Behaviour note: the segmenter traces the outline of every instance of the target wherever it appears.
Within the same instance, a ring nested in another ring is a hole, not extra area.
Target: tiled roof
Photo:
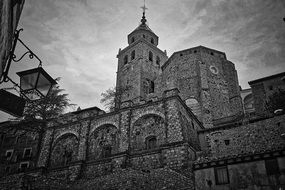
[[[147,24],[141,24],[133,31],[142,30],[147,30],[153,33],[154,33],[149,27]]]

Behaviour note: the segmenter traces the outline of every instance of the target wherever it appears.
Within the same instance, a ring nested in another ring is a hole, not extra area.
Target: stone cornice
[[[278,157],[285,156],[285,149],[283,150],[276,151],[261,153],[257,154],[239,155],[231,155],[226,157],[216,158],[208,158],[213,160],[203,161],[199,162],[198,159],[195,164],[194,162],[193,168],[194,170],[198,170],[208,168],[219,166],[229,165],[234,164],[249,162],[256,161]]]

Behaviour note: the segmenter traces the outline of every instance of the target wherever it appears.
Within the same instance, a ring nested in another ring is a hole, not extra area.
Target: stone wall
[[[195,186],[196,190],[214,189],[217,190],[236,190],[240,189],[247,190],[254,189],[259,190],[263,190],[280,189],[285,188],[285,169],[284,165],[285,161],[285,157],[278,157],[277,159],[279,167],[280,174],[275,176],[269,176],[266,171],[265,162],[264,160],[257,161],[253,162],[246,162],[227,165],[229,183],[220,185],[216,183],[214,167],[207,168],[203,169],[195,170]]]
[[[79,143],[77,138],[78,137],[72,134],[66,134],[57,139],[55,144],[53,145],[52,150],[50,161],[50,166],[52,167],[65,165],[78,160],[78,153],[79,147],[78,149]]]
[[[197,131],[195,130],[195,126],[193,122],[191,122],[191,123],[187,121],[186,117],[183,115],[181,115],[181,118],[180,118],[182,122],[183,130],[183,136],[184,136],[186,141],[190,143],[192,147],[193,146],[196,150],[199,150],[200,149],[200,145],[199,141],[197,137]]]
[[[166,134],[165,123],[163,119],[161,117],[153,115],[148,115],[142,118],[141,118],[135,122],[131,131],[130,132],[130,148],[133,150],[142,150],[147,149],[145,141],[148,137],[155,137],[157,142],[157,146],[160,146],[161,144],[165,144],[166,139]]]
[[[114,189],[120,190],[135,189],[139,190],[146,189],[150,190],[165,189],[175,189],[179,190],[186,189],[190,189],[188,190],[194,189],[194,183],[185,176],[170,169],[166,168],[162,168],[150,170],[136,170],[129,168],[127,169],[122,169],[112,173],[102,176],[95,178],[87,178],[80,180],[74,184],[73,189],[88,189],[116,190]]]
[[[251,86],[253,94],[254,103],[254,107],[257,115],[263,116],[264,115],[265,101],[264,101],[266,98],[266,94],[265,89],[262,83],[258,84],[256,84]]]
[[[131,47],[126,50],[125,51],[118,54],[118,64],[117,75],[116,88],[123,88],[127,86],[131,86],[131,88],[128,92],[124,93],[121,99],[122,102],[131,99],[138,97],[142,93],[140,92],[141,80],[141,73],[140,66],[142,55],[141,45],[139,44],[135,47]],[[134,49],[135,51],[135,58],[131,60],[131,53]],[[126,65],[124,62],[124,56],[128,55],[128,62]]]
[[[85,166],[82,174],[83,178],[86,178],[97,177],[109,174],[113,172],[114,164],[115,163],[110,160],[112,159],[107,159],[109,160],[103,160],[102,162],[96,163],[89,163]]]
[[[268,151],[281,150],[285,148],[285,142],[281,134],[285,134],[285,115],[280,115],[282,116],[277,116],[252,123],[246,125],[229,128],[212,130],[207,130],[199,132],[200,138],[204,138],[207,143],[207,147],[203,146],[203,150],[210,152],[208,159],[212,157],[220,157],[237,156],[268,152]],[[200,159],[206,159],[205,157]]]
[[[164,166],[164,158],[165,158],[164,154],[160,151],[156,151],[151,153],[142,152],[136,153],[130,160],[131,167],[135,169],[144,170],[148,170],[158,168],[160,168]]]
[[[138,151],[131,153],[125,153],[114,155],[108,158],[99,159],[95,160],[91,160],[87,161],[87,164],[83,166],[82,175],[86,178],[100,176],[109,174],[117,171],[121,169],[130,168],[137,170],[143,170],[143,171],[156,169],[159,168],[165,168],[163,167],[174,169],[180,172],[182,168],[188,166],[189,161],[194,161],[195,157],[195,154],[191,148],[188,144],[183,144],[169,144],[155,149]]]
[[[73,161],[80,160],[86,160],[86,141],[88,140],[87,133],[89,133],[91,120],[95,115],[99,115],[105,113],[98,110],[99,109],[95,107],[87,112],[91,112],[88,114],[84,111],[77,112],[73,113],[69,113],[51,121],[47,125],[47,129],[44,136],[42,144],[42,149],[39,156],[39,160],[37,164],[38,167],[48,167],[51,163],[50,159],[52,155],[51,153],[57,148],[60,150],[57,154],[53,154],[53,156],[57,157],[59,153],[64,154],[62,151],[68,150],[68,144],[62,143],[58,143],[58,146],[56,146],[57,142],[62,138],[68,142],[70,138],[75,138],[76,144],[76,148],[72,150],[73,154],[72,159]]]
[[[196,115],[204,125],[204,127],[209,128],[213,127],[212,120],[218,120],[226,117],[240,115],[243,109],[239,91],[237,73],[235,69],[234,64],[227,60],[224,53],[213,50],[201,46],[193,48],[174,53],[165,64],[163,67],[163,71],[158,80],[161,86],[160,87],[161,93],[167,89],[177,88],[179,89],[182,100],[187,101],[187,100],[198,101],[198,104],[190,108],[194,110]]]
[[[251,86],[254,100],[254,107],[257,115],[261,116],[265,116],[269,114],[268,113],[266,110],[265,106],[269,96],[270,96],[279,89],[281,89],[285,90],[285,83],[284,81],[285,73],[280,73],[266,78],[258,79],[259,80],[249,82],[250,86]]]
[[[79,117],[69,114],[66,119],[61,118],[59,122],[53,121],[50,123],[46,134],[38,165],[48,167],[48,176],[54,178],[57,174],[64,177],[69,180],[80,178],[98,177],[104,175],[110,175],[115,172],[122,169],[129,168],[146,171],[165,167],[180,171],[186,167],[190,167],[195,158],[195,150],[200,149],[198,139],[197,130],[203,128],[201,124],[195,117],[191,111],[184,103],[178,95],[178,89],[165,91],[163,99],[159,99],[155,101],[141,104],[140,102],[128,105],[124,108],[114,112],[99,114],[88,118]],[[75,175],[71,175],[70,169],[76,167]],[[148,138],[153,138],[152,145],[148,144]],[[108,156],[105,152],[108,145]],[[87,163],[81,165],[81,160]],[[192,176],[188,171],[187,175]],[[54,164],[56,161],[60,165]]]
[[[23,173],[20,174],[18,174],[6,176],[1,178],[0,182],[0,186],[2,190],[20,189],[21,189],[22,185],[21,178],[22,180]]]
[[[182,172],[182,167],[185,167],[189,159],[194,159],[194,152],[188,144],[173,144],[171,145],[166,145],[158,149],[150,151],[138,152],[135,154],[118,154],[106,159],[101,159],[94,161],[87,161],[86,165],[81,162],[75,162],[65,167],[49,168],[42,177],[32,174],[31,177],[33,182],[31,183],[33,188],[47,189],[47,187],[53,187],[53,189],[92,189],[96,188],[101,189],[171,189],[194,189],[194,183],[192,177],[192,173],[188,171]],[[127,156],[129,161],[126,161]]]

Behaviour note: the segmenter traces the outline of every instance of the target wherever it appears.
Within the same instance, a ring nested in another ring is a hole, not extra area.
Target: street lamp
[[[53,85],[57,84],[55,80],[42,68],[42,62],[36,54],[28,47],[24,43],[19,37],[19,33],[24,29],[18,29],[20,30],[16,30],[14,36],[12,50],[11,48],[10,54],[6,68],[4,70],[3,75],[0,81],[0,85],[2,82],[6,82],[10,81],[11,82],[20,89],[20,93],[22,97],[32,100],[41,98],[46,96]],[[20,78],[20,86],[16,83],[10,78],[8,76],[9,69],[12,62],[18,62],[22,60],[26,55],[28,55],[30,59],[36,58],[39,62],[39,64],[37,68],[27,70],[19,72],[17,74]],[[21,44],[27,51],[17,59],[17,57],[14,53],[17,43],[18,42],[22,43]]]
[[[19,33],[24,29],[15,30],[15,31],[12,43],[13,44],[8,57],[7,64],[5,64],[3,72],[0,77],[0,85],[4,82],[10,82],[15,86],[12,88],[6,88],[0,89],[0,110],[11,114],[17,116],[22,116],[25,104],[27,100],[35,100],[47,96],[49,92],[53,85],[57,84],[55,80],[42,68],[42,62],[37,55],[32,52],[19,37]],[[30,59],[36,58],[40,62],[37,68],[27,70],[16,73],[20,78],[20,85],[13,81],[8,75],[9,70],[12,62],[18,62],[22,60],[27,54]],[[14,53],[18,41],[27,51],[18,58]],[[16,90],[19,89],[20,97],[13,94],[5,90],[8,89],[12,89]]]
[[[41,98],[46,96],[52,87],[53,85],[57,84],[55,80],[41,67],[38,67],[33,69],[17,72],[17,74],[20,78],[20,90],[21,94],[25,94],[26,97],[33,100]]]

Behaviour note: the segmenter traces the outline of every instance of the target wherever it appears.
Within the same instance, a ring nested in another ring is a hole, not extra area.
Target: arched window
[[[147,137],[146,140],[146,147],[149,151],[149,149],[153,149],[157,147],[157,140],[155,136],[150,136],[152,137]]]
[[[159,67],[160,63],[160,59],[157,55],[156,59],[156,63]]]
[[[71,150],[66,147],[64,147],[63,162],[62,164],[64,165],[68,165],[72,160],[72,154],[73,154],[72,150]]]
[[[50,163],[52,167],[56,167],[60,166],[67,165],[72,162],[77,160],[78,154],[78,149],[79,143],[77,137],[73,134],[66,134],[57,139],[52,150],[51,155]]]
[[[153,54],[150,50],[149,55],[149,61],[153,61]]]
[[[102,157],[102,158],[106,158],[111,156],[112,152],[112,147],[110,146],[104,146],[102,149],[102,155],[101,153]]]
[[[154,92],[154,82],[148,79],[147,78],[144,82],[143,80],[143,90],[145,94],[155,93]]]
[[[131,54],[131,60],[135,59],[135,50],[133,50]]]
[[[135,39],[133,36],[131,39],[131,43],[132,43],[136,40]]]
[[[124,60],[124,64],[127,64],[128,62],[128,55],[125,55]]]
[[[118,153],[118,143],[117,128],[113,125],[109,124],[105,124],[98,127],[92,132],[90,133],[88,151],[88,158],[86,159],[93,160],[100,159],[112,156],[112,154]]]
[[[150,93],[154,93],[154,82],[152,81],[150,81],[149,92]]]
[[[193,97],[191,97],[185,101],[185,103],[187,106],[188,107],[189,107],[196,116],[200,116],[201,115],[201,111],[199,102]]]
[[[154,44],[154,40],[155,39],[151,38],[151,43]]]

